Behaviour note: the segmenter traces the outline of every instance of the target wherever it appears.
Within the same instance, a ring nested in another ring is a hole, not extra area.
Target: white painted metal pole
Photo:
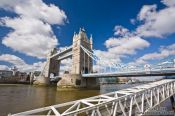
[[[85,70],[86,72],[85,60],[85,51],[83,49],[84,57],[84,73],[86,73]]]

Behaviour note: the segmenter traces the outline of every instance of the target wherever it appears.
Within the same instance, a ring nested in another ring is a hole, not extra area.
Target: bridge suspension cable
[[[122,67],[122,65],[118,63],[116,63],[109,61],[103,59],[99,57],[95,54],[94,55],[93,51],[90,51],[85,48],[82,46],[81,45],[82,50],[91,58],[92,58],[92,60],[96,62],[96,65],[101,65],[101,67],[105,67],[111,69],[111,68],[118,69]]]

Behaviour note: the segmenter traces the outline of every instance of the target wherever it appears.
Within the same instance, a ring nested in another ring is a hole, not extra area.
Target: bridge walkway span
[[[175,68],[168,68],[164,69],[159,69],[147,71],[143,70],[133,71],[127,71],[119,72],[103,73],[94,73],[86,74],[82,74],[82,77],[87,77],[100,78],[115,77],[133,77],[131,76],[135,77],[148,76],[170,76],[175,75]]]
[[[130,116],[135,115],[137,116],[142,115],[149,111],[151,109],[157,106],[161,103],[175,94],[175,80],[173,79],[165,79],[159,81],[141,85],[130,88],[117,91],[100,95],[92,97],[74,101],[66,103],[50,106],[32,110],[15,114],[11,114],[10,116],[29,115],[35,115],[44,112],[48,115],[67,116],[89,115],[94,116],[107,116],[105,115],[114,116],[119,115]]]

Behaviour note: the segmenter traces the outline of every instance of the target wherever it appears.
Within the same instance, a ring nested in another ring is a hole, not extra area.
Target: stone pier
[[[82,78],[81,75],[75,74],[64,74],[62,78],[57,84],[58,89],[56,90],[68,90],[81,89],[85,88],[92,89],[99,89],[99,85],[97,84],[98,80],[95,78]]]

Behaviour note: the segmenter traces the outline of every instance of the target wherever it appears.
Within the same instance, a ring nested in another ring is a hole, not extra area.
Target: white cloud
[[[162,4],[163,3],[168,6],[175,6],[175,0],[162,0]]]
[[[139,37],[135,36],[136,37],[132,36],[134,37],[122,38],[109,38],[105,43],[105,44],[107,47],[109,52],[112,53],[116,54],[117,55],[127,55],[125,54],[131,55],[136,53],[136,50],[142,49],[146,47],[149,47],[150,43],[145,40]]]
[[[17,18],[13,19],[6,18],[2,21],[4,22],[6,26],[11,27],[16,30],[7,35],[7,36],[3,38],[2,43],[8,47],[12,48],[16,51],[18,51],[24,53],[28,55],[33,56],[40,58],[42,58],[46,57],[46,55],[53,47],[57,45],[58,42],[57,41],[56,37],[54,36],[51,28],[50,25],[44,23],[38,20],[34,19]]]
[[[13,29],[8,35],[3,38],[2,43],[8,47],[12,48],[14,50],[19,52],[24,53],[27,55],[32,56],[39,58],[45,58],[47,54],[50,50],[58,45],[58,41],[52,30],[51,25],[55,24],[59,25],[63,25],[67,19],[67,17],[64,12],[64,11],[60,10],[59,7],[56,6],[52,4],[47,5],[41,0],[29,0],[25,1],[21,0],[13,0],[16,2],[13,2],[9,0],[3,0],[1,1],[0,2],[0,8],[16,13],[17,15],[19,15],[14,18],[6,17],[0,19],[0,24],[1,26],[5,26],[10,28]]]
[[[131,24],[135,25],[136,21],[135,19],[130,19]]]
[[[137,18],[139,19],[137,20],[147,20],[147,19],[150,15],[154,15],[156,12],[156,10],[157,6],[155,5],[144,5],[140,11],[140,13],[139,13]]]
[[[114,29],[114,36],[107,39],[104,43],[107,49],[106,51],[96,50],[95,49],[95,54],[99,57],[103,59],[105,62],[105,60],[109,60],[116,63],[121,63],[121,58],[126,57],[128,56],[126,55],[133,55],[137,53],[137,50],[141,50],[150,46],[150,43],[139,36],[133,32],[131,32],[126,28],[122,26],[118,25],[120,26],[116,25]]]
[[[6,54],[2,54],[0,57],[0,61],[3,61],[8,62],[15,65],[25,65],[25,62],[20,58],[14,55]]]
[[[149,53],[144,55],[136,60],[136,63],[140,64],[144,64],[148,63],[149,60],[157,60],[166,58],[170,56],[175,55],[175,44],[173,44],[165,47],[161,47],[159,51],[160,52]]]
[[[14,55],[8,54],[4,54],[0,55],[0,61],[7,62],[11,64],[11,66],[16,66],[17,67],[19,71],[23,71],[28,72],[36,70],[41,70],[42,66],[43,68],[44,63],[42,62],[38,62],[31,64],[27,64],[25,61],[18,57]],[[8,68],[9,70],[9,67],[5,65],[1,65],[0,67],[5,67],[7,69]]]
[[[119,25],[115,26],[114,30],[114,32],[115,30],[114,35],[125,36],[129,34],[129,30],[128,29],[123,27],[124,26],[117,26]]]
[[[96,50],[96,54],[100,57],[108,60],[117,59],[117,61],[122,62],[121,58],[125,57],[128,55],[132,55],[136,54],[138,50],[141,50],[150,46],[150,43],[146,40],[142,38],[147,37],[151,37],[149,36],[157,37],[161,37],[161,38],[167,35],[171,34],[175,32],[175,5],[175,1],[173,0],[162,0],[162,1],[166,6],[165,8],[158,11],[157,10],[157,5],[144,5],[140,11],[137,17],[137,19],[131,19],[131,23],[136,23],[136,21],[139,21],[138,26],[135,31],[129,31],[129,29],[125,28],[124,27],[120,25],[115,26],[114,31],[114,37],[110,37],[105,43],[107,50],[105,51]],[[171,48],[175,48],[175,44],[171,46],[167,46],[169,47],[163,49],[158,52],[147,54],[140,58],[135,62],[131,62],[134,63],[147,63],[148,60],[153,59],[158,59],[167,57],[170,55],[174,54],[174,51],[169,49]]]
[[[0,65],[0,70],[9,70],[9,67],[5,65]]]
[[[94,53],[99,59],[100,61],[95,64],[96,65],[94,69],[97,70],[99,68],[98,65],[102,66],[107,67],[113,66],[113,64],[119,65],[118,66],[122,64],[122,58],[127,57],[127,55],[133,55],[137,53],[137,50],[140,50],[150,46],[150,43],[143,39],[137,36],[132,36],[130,37],[124,37],[120,38],[113,37],[106,40],[105,45],[107,47],[107,51],[95,50]],[[131,33],[130,35],[132,35]]]
[[[64,72],[65,71],[69,71],[70,73],[72,64],[72,59],[68,58],[70,59],[65,59],[61,61],[60,69],[60,73],[58,74],[62,75]]]
[[[162,0],[161,2],[167,6],[161,10],[157,10],[157,5],[144,5],[140,11],[138,15],[136,20],[132,20],[132,22],[137,23],[134,21],[139,21],[139,24],[135,31],[130,32],[129,30],[121,26],[115,26],[114,33],[115,36],[120,36],[118,37],[112,37],[108,39],[105,43],[105,44],[107,48],[107,52],[113,54],[113,56],[117,55],[121,55],[120,58],[127,55],[132,55],[137,53],[137,50],[140,50],[150,46],[150,43],[144,39],[142,38],[147,37],[151,37],[149,36],[155,37],[162,38],[168,35],[175,33],[175,6],[175,1],[173,0]],[[166,47],[160,48],[159,52],[150,53],[143,56],[137,59],[137,61],[132,63],[144,64],[148,63],[147,61],[154,59],[162,59],[175,54],[174,52],[175,45],[171,45]]]
[[[140,13],[138,15],[138,21],[142,21],[143,23],[141,26],[140,24],[136,30],[136,32],[139,36],[148,37],[152,36],[153,37],[157,37],[161,38],[168,35],[175,33],[175,20],[175,4],[174,0],[163,0],[162,2],[166,5],[168,6],[158,11],[156,10],[157,6],[158,5],[144,5],[140,11]]]
[[[0,61],[1,61],[5,62],[10,63],[10,67],[5,65],[0,65],[0,70],[9,70],[11,66],[12,67],[15,66],[17,67],[19,71],[26,72],[38,71],[42,71],[42,70],[46,63],[46,61],[42,62],[41,61],[33,63],[34,64],[27,64],[25,61],[18,57],[14,55],[10,54],[3,54],[1,55],[0,56]],[[63,74],[65,70],[66,71],[70,71],[71,69],[72,63],[72,59],[66,59],[61,61],[60,70],[60,74]]]
[[[59,7],[54,5],[55,4],[48,4],[50,5],[45,4],[42,0],[25,0],[27,1],[21,0],[1,0],[0,3],[0,8],[2,8],[9,11],[14,12],[19,15],[23,15],[21,16],[32,18],[39,19],[47,23],[52,24],[64,24],[64,22],[67,18],[67,17],[62,9],[61,11]]]
[[[115,54],[111,53],[108,51],[95,50],[94,53],[98,58],[101,58],[102,62],[109,61],[110,58],[110,62],[111,61],[115,62],[113,61],[117,62],[121,62],[121,61],[120,57],[122,56]]]
[[[126,55],[133,55],[137,53],[137,50],[141,50],[150,46],[150,43],[134,33],[135,32],[130,32],[128,29],[121,26],[115,26],[114,31],[114,37],[112,37],[108,38],[105,42],[105,45],[107,49],[106,51],[97,50],[96,49],[94,53],[100,58],[102,58],[103,61],[109,61],[109,60],[115,63],[120,64],[122,62],[121,58],[126,57],[128,56]]]

